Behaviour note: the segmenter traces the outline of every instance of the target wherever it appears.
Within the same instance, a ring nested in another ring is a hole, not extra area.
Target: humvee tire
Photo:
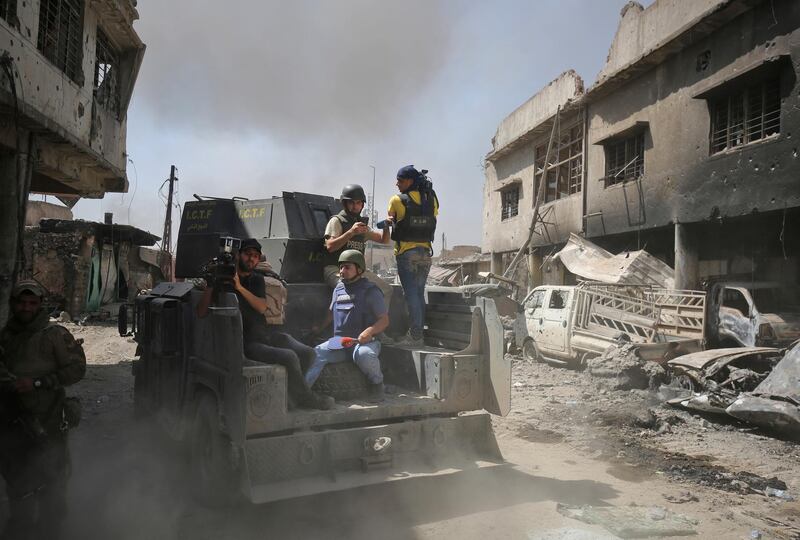
[[[192,426],[190,456],[191,468],[195,485],[194,494],[201,503],[210,507],[223,507],[233,505],[238,499],[238,472],[234,464],[233,447],[229,437],[219,431],[219,417],[216,401],[211,395],[203,394],[199,401]]]
[[[350,401],[365,398],[368,390],[368,380],[355,363],[351,361],[326,364],[313,387],[313,391],[333,397],[336,401]]]

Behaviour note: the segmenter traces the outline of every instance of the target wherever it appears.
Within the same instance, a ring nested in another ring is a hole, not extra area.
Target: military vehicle
[[[418,476],[444,474],[503,463],[492,429],[489,413],[504,415],[509,411],[510,363],[503,356],[503,331],[490,288],[429,288],[424,347],[412,348],[384,345],[380,357],[387,387],[391,389],[384,402],[373,405],[357,398],[339,402],[329,411],[288,408],[285,368],[256,362],[243,356],[241,320],[235,294],[221,292],[209,316],[198,318],[194,309],[202,293],[191,281],[162,283],[136,300],[132,319],[139,355],[134,364],[136,411],[153,416],[174,438],[188,442],[197,493],[208,503],[226,503],[242,496],[257,503]],[[176,276],[180,279],[197,278],[219,253],[220,239],[257,237],[273,269],[289,284],[285,331],[307,338],[312,327],[325,318],[332,292],[322,281],[324,228],[329,218],[341,208],[334,198],[286,191],[280,196],[262,200],[202,199],[185,204],[177,243]],[[320,381],[332,367],[336,373],[326,378],[329,388],[346,390],[361,373],[350,364],[327,365]],[[395,286],[389,335],[403,335],[407,329],[401,287]],[[342,367],[353,367],[349,374]]]

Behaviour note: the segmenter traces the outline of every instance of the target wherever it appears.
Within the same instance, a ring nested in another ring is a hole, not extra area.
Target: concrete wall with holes
[[[16,18],[9,21],[0,19],[0,54],[7,51],[13,60],[16,76],[16,88],[25,127],[35,134],[38,153],[33,182],[34,191],[74,193],[87,197],[101,197],[107,191],[123,191],[127,190],[126,167],[126,111],[124,107],[118,114],[97,103],[93,96],[97,29],[102,26],[125,61],[119,68],[128,72],[125,76],[126,87],[119,90],[128,96],[124,101],[126,108],[144,48],[131,25],[138,15],[130,0],[99,0],[95,2],[84,2],[81,70],[76,82],[43,56],[37,48],[40,0],[18,0]],[[12,110],[13,102],[7,77],[0,80],[0,99],[6,111]],[[15,133],[12,125],[5,122],[0,134],[0,143],[12,149],[15,145]],[[37,190],[37,181],[48,188]]]
[[[605,82],[588,90],[587,215],[587,237],[595,238],[686,223],[718,222],[755,213],[776,212],[800,206],[800,140],[800,83],[797,75],[800,68],[800,3],[787,0],[768,2],[724,2],[726,10],[738,6],[745,10],[703,37],[694,37],[691,43],[628,79],[614,82],[614,70],[606,66],[601,73]],[[749,79],[778,76],[780,81],[780,132],[757,141],[716,152],[710,151],[711,117],[707,97]],[[645,129],[644,174],[640,180],[606,186],[606,160],[602,141],[638,127]],[[619,67],[626,63],[614,57],[615,50],[629,50],[624,41],[642,42],[648,40],[628,28],[655,31],[656,24],[642,22],[650,9],[630,9],[623,16],[608,64]],[[659,1],[654,6],[660,9],[666,5],[677,10],[693,2]],[[714,12],[715,18],[725,14],[721,8]],[[609,80],[613,90],[602,90]]]

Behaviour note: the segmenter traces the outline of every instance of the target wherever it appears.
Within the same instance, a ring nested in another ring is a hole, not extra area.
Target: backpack
[[[265,286],[267,307],[264,314],[267,325],[284,325],[286,316],[285,313],[285,307],[288,300],[288,292],[285,281],[276,273],[269,268],[257,268],[263,276]]]

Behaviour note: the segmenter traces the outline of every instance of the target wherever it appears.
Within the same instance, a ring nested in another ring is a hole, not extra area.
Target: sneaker
[[[384,333],[381,333],[377,335],[375,339],[384,345],[393,345],[398,341],[390,337]]]
[[[300,406],[306,408],[322,410],[331,410],[335,405],[335,401],[333,397],[322,394],[312,392],[300,402]]]
[[[375,384],[368,384],[368,391],[366,400],[371,403],[378,403],[384,401],[384,387],[383,383],[379,383]]]

